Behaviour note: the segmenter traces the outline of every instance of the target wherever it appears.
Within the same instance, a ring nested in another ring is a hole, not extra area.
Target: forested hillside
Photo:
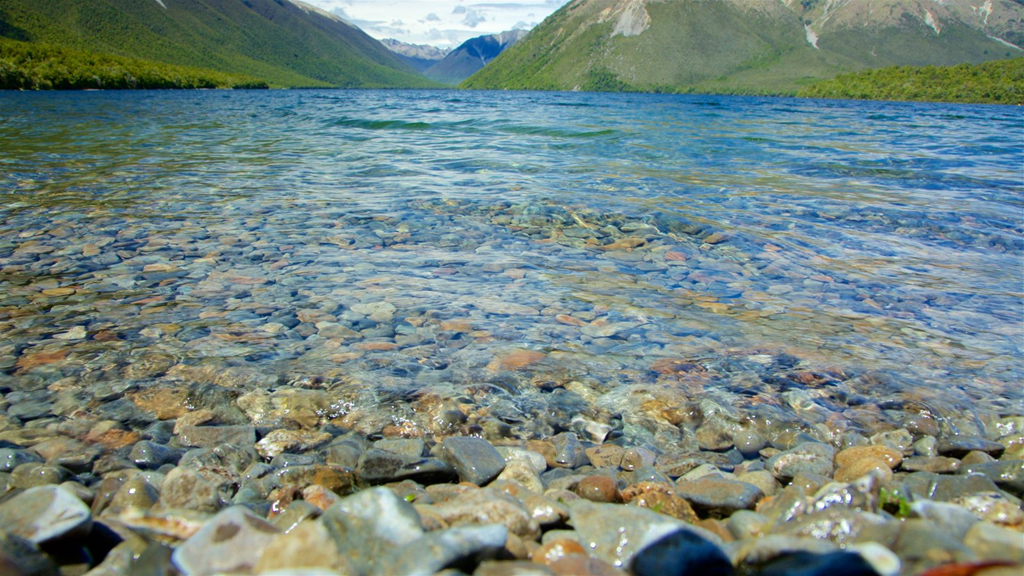
[[[801,90],[798,95],[804,97],[884,100],[1006,104],[1024,104],[1024,57],[1015,59],[989,62],[977,65],[960,65],[948,67],[888,67],[841,75]]]
[[[284,0],[3,0],[0,4],[0,37],[91,53],[99,53],[217,71],[224,74],[251,77],[280,87],[408,87],[433,85],[378,42],[344,20],[300,2]]]

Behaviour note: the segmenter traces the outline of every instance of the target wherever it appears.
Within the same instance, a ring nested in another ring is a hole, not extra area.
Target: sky
[[[519,28],[530,29],[569,0],[364,0],[303,0],[308,3],[338,15],[355,24],[376,39],[393,38],[413,44],[426,44],[444,48],[453,48],[470,38]]]

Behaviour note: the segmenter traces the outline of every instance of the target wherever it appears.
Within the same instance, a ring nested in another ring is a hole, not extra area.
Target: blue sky
[[[337,14],[354,23],[376,39],[391,38],[416,44],[428,44],[444,48],[457,46],[469,38],[519,28],[530,29],[569,0],[525,0],[513,1],[493,0],[485,1],[463,0],[303,0],[308,3]]]

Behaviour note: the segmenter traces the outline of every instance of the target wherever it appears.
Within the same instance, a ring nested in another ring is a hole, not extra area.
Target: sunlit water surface
[[[820,436],[901,427],[908,413],[933,415],[955,432],[977,417],[1022,413],[1024,251],[1024,116],[1019,108],[693,96],[389,91],[283,91],[267,92],[8,93],[0,95],[0,388],[17,399],[42,403],[56,416],[93,411],[142,389],[174,385],[226,387],[237,394],[295,388],[324,391],[324,418],[375,434],[390,425],[410,434],[464,430],[527,437],[587,426],[638,441],[676,440],[717,410],[770,428],[807,430]],[[448,402],[471,414],[468,423],[439,421],[433,407]],[[79,401],[67,406],[68,382]]]

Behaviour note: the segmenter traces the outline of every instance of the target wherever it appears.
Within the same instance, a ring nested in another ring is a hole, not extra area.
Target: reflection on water
[[[828,433],[900,425],[893,407],[951,418],[969,407],[978,416],[1021,412],[1024,245],[1022,115],[1015,108],[640,95],[427,92],[277,92],[6,94],[0,96],[0,332],[0,388],[20,391],[65,416],[61,383],[74,382],[78,408],[103,412],[112,380],[125,393],[182,382],[267,391],[289,386],[326,390],[345,424],[376,433],[386,424],[434,429],[426,399],[436,397],[483,406],[516,435],[548,434],[581,419],[607,423],[627,436],[672,438],[687,402],[708,397],[742,417]]]

